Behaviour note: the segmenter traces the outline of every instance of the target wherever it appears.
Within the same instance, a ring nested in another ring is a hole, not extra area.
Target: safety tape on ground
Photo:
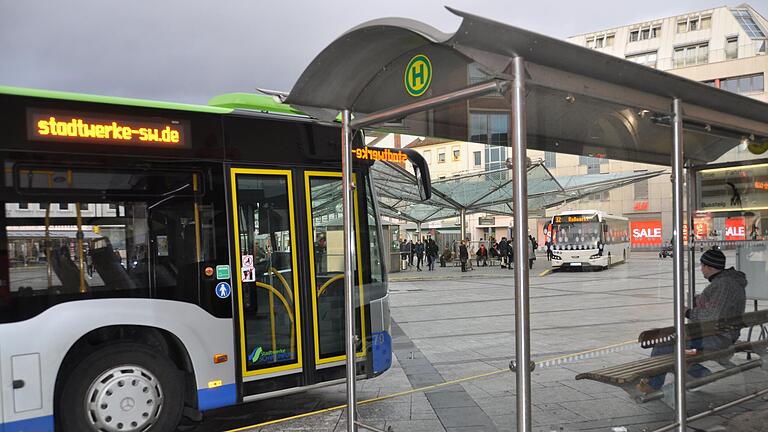
[[[553,358],[549,358],[535,362],[537,368],[544,368],[556,366],[565,363],[571,363],[576,361],[594,358],[607,354],[639,347],[640,345],[635,339],[590,350],[583,351]],[[441,383],[359,401],[357,405],[362,405],[412,394],[425,392],[456,384],[511,372],[507,368],[499,370],[452,380]],[[345,409],[348,404],[344,404],[273,420],[229,430],[224,432],[242,432],[257,428],[268,426],[339,410]]]

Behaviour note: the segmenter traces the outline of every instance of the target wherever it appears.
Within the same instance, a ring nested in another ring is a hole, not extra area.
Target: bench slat
[[[588,379],[605,383],[621,385],[637,381],[642,378],[668,372],[674,369],[674,354],[669,354],[639,360],[620,365],[580,374],[576,376],[576,380]],[[768,340],[750,342],[742,342],[721,350],[686,356],[686,363],[690,365],[730,356],[737,352],[750,351],[764,349],[768,344]]]

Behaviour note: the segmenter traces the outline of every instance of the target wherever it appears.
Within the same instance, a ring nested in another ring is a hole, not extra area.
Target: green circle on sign
[[[405,88],[410,95],[416,97],[423,95],[428,89],[431,83],[432,75],[432,68],[431,63],[427,56],[419,53],[410,60],[405,70],[404,78]]]

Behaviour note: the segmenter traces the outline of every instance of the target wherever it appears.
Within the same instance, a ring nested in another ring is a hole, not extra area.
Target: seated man
[[[685,316],[692,321],[709,321],[743,315],[746,305],[745,288],[747,284],[745,274],[732,268],[725,269],[726,257],[720,250],[712,249],[702,254],[700,259],[701,265],[701,272],[710,283],[701,294],[695,297],[694,308],[686,310]],[[733,330],[728,332],[687,341],[687,352],[710,351],[720,350],[730,346],[739,338],[740,330]],[[637,389],[644,393],[648,393],[660,389],[664,383],[665,374],[661,374],[643,380],[637,385]],[[704,377],[710,373],[708,369],[700,364],[693,364],[688,369],[688,374],[696,378]],[[651,356],[669,354],[674,352],[674,342],[654,346]]]
[[[440,260],[440,266],[442,267],[446,267],[446,263],[451,261],[452,259],[452,253],[450,249],[448,244],[447,243],[442,253],[439,258]]]

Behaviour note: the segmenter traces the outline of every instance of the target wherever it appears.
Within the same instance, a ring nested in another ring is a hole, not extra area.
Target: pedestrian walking
[[[439,250],[437,245],[435,241],[430,238],[427,242],[426,250],[428,263],[428,271],[434,271],[434,265],[437,258]]]
[[[421,266],[423,265],[423,261],[425,249],[424,244],[419,240],[418,239],[415,245],[414,250],[415,250],[417,271],[422,271]]]
[[[545,243],[547,258],[548,262],[552,260],[553,253],[552,248],[552,244],[551,240],[547,240]]]
[[[536,258],[535,252],[538,246],[538,245],[535,239],[530,234],[529,236],[528,247],[528,251],[529,269],[532,269]]]
[[[502,237],[498,245],[499,254],[501,259],[501,268],[507,268],[512,269],[512,262],[510,259],[510,248],[511,246],[506,237]]]
[[[469,254],[464,240],[462,240],[459,249],[459,256],[461,264],[461,270],[462,272],[466,272],[467,270],[466,266],[468,258],[469,258]]]
[[[409,255],[408,256],[408,262],[409,268],[413,266],[414,257],[415,253],[415,246],[412,240],[408,240],[407,250]]]

